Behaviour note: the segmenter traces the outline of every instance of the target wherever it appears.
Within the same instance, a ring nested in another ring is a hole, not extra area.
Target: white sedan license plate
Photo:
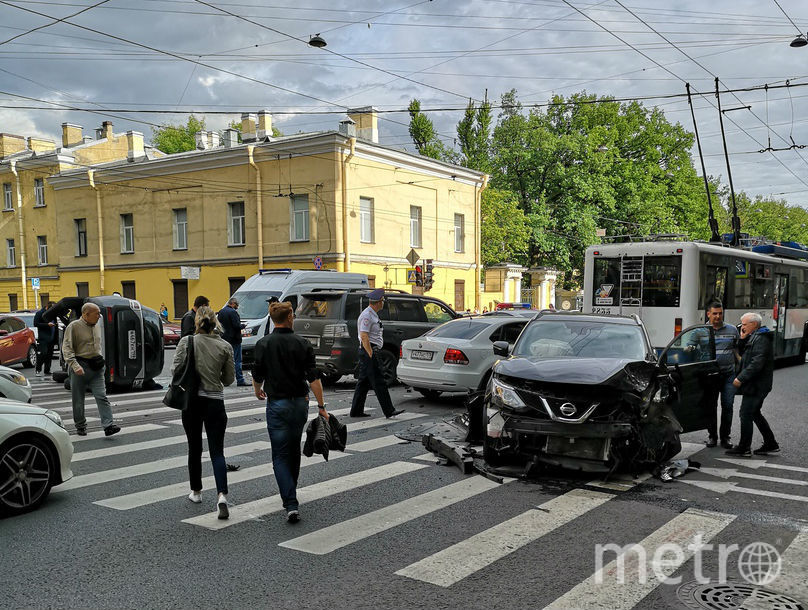
[[[429,351],[416,350],[412,350],[411,355],[411,359],[418,360],[431,361],[433,357],[433,352]]]

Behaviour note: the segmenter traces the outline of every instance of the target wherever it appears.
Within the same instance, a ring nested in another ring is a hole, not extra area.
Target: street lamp
[[[308,44],[313,47],[318,48],[322,48],[328,45],[327,44],[326,41],[321,37],[319,33],[311,37]],[[794,46],[793,44],[792,42],[792,46]]]
[[[808,39],[801,33],[790,43],[790,47],[796,48],[803,47],[808,45]]]

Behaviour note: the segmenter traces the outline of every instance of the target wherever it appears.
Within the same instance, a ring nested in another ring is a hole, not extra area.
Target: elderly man
[[[86,303],[82,306],[80,318],[70,323],[65,330],[62,346],[62,353],[69,372],[74,422],[78,436],[86,436],[87,432],[85,413],[85,391],[89,387],[94,397],[100,416],[105,435],[110,436],[120,432],[120,427],[114,424],[111,406],[106,394],[105,381],[105,362],[101,352],[101,329],[98,323],[100,316],[100,308],[92,303]]]
[[[750,458],[752,454],[753,422],[757,427],[763,437],[763,445],[753,452],[757,455],[765,455],[779,452],[780,448],[767,421],[761,412],[764,399],[772,389],[774,361],[773,354],[773,333],[766,327],[762,325],[762,317],[756,313],[747,313],[742,316],[740,334],[742,354],[741,369],[732,384],[743,397],[740,410],[740,440],[736,447],[726,452],[726,454]]]
[[[373,389],[379,402],[383,412],[388,419],[404,412],[394,408],[387,388],[378,354],[383,345],[383,326],[377,313],[384,308],[384,289],[375,289],[368,294],[369,305],[360,314],[357,324],[359,336],[359,373],[350,411],[350,417],[365,417],[370,415],[364,413],[365,400],[369,389]]]

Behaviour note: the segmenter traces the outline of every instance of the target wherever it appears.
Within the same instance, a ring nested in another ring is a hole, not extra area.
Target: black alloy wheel
[[[50,492],[55,463],[45,442],[38,438],[29,436],[12,439],[0,446],[0,515],[14,515],[24,513],[37,507],[43,502]]]
[[[388,350],[384,349],[378,351],[378,360],[381,366],[383,378],[388,387],[393,386],[397,381],[396,369],[397,363],[397,359],[395,355]]]

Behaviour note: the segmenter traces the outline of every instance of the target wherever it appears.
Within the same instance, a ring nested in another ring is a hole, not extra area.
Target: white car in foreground
[[[0,366],[0,397],[27,403],[31,401],[32,393],[32,389],[29,380],[18,370],[8,367]]]
[[[403,341],[397,368],[397,377],[400,382],[418,391],[426,397],[433,399],[445,392],[458,393],[476,392],[484,389],[490,377],[491,366],[500,358],[493,354],[493,341],[506,341],[513,344],[524,326],[538,312],[531,310],[514,310],[457,318],[432,329],[420,337]]]
[[[16,515],[36,508],[45,500],[53,486],[58,485],[72,478],[71,463],[73,448],[69,435],[62,425],[61,417],[55,411],[6,399],[0,399],[0,516]]]

